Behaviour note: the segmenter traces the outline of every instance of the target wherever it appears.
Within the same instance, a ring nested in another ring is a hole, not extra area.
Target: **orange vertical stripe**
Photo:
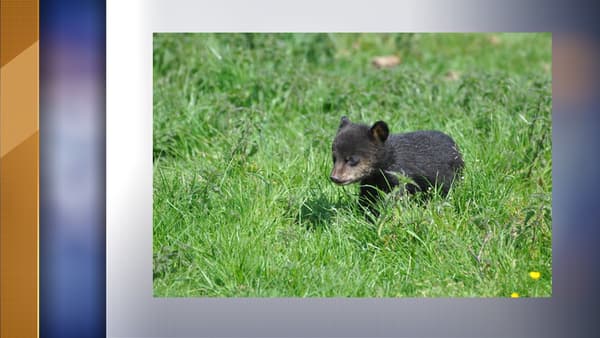
[[[38,280],[39,270],[38,266],[39,164],[39,42],[39,2],[26,0],[0,0],[1,9],[0,14],[1,29],[0,44],[0,205],[0,338],[39,337],[38,308]]]

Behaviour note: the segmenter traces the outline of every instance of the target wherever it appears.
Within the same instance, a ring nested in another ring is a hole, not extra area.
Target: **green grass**
[[[183,297],[509,297],[513,291],[524,297],[552,296],[551,34],[158,34],[154,35],[154,134],[153,245],[154,249],[154,296]],[[339,187],[330,182],[331,144],[342,114],[357,122],[371,123],[382,118],[394,133],[435,128],[453,136],[465,159],[464,179],[452,189],[447,198],[436,196],[423,204],[412,199],[384,201],[384,214],[374,223],[367,221],[357,206],[358,185]],[[373,56],[399,54],[402,64],[392,69],[377,69],[370,64]],[[535,282],[527,275],[531,271],[541,271],[541,278]],[[459,78],[448,78],[449,71],[459,74]]]

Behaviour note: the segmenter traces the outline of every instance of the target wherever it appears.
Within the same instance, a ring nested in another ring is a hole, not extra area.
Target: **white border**
[[[313,336],[456,335],[492,336],[498,334],[540,335],[539,326],[548,311],[540,311],[549,300],[526,300],[516,303],[512,300],[390,299],[227,299],[204,298],[188,299],[152,298],[152,32],[251,31],[359,31],[363,32],[408,31],[500,31],[536,30],[531,21],[538,11],[536,1],[484,1],[470,0],[448,1],[313,1],[217,1],[208,3],[199,1],[125,1],[107,0],[107,7],[107,247],[107,332],[110,337],[139,336]],[[467,328],[461,323],[471,323]]]

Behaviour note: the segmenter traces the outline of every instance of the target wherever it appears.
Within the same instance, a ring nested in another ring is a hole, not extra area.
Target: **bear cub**
[[[332,145],[333,167],[330,178],[335,184],[344,185],[360,182],[360,193],[359,202],[362,207],[367,207],[375,216],[379,214],[374,207],[379,195],[378,190],[388,193],[401,183],[397,175],[408,177],[412,182],[404,184],[403,189],[412,194],[418,191],[426,191],[430,188],[439,188],[444,197],[465,164],[456,144],[451,137],[439,131],[420,131],[396,134],[389,134],[389,129],[386,123],[382,121],[377,121],[371,126],[352,123],[347,117],[343,116]]]

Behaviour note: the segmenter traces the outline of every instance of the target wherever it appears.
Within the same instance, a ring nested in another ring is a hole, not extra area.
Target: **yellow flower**
[[[538,280],[541,276],[540,272],[534,271],[533,271],[529,273],[529,276],[534,280]]]
[[[517,292],[513,292],[510,297],[513,298],[519,298],[519,294]]]

